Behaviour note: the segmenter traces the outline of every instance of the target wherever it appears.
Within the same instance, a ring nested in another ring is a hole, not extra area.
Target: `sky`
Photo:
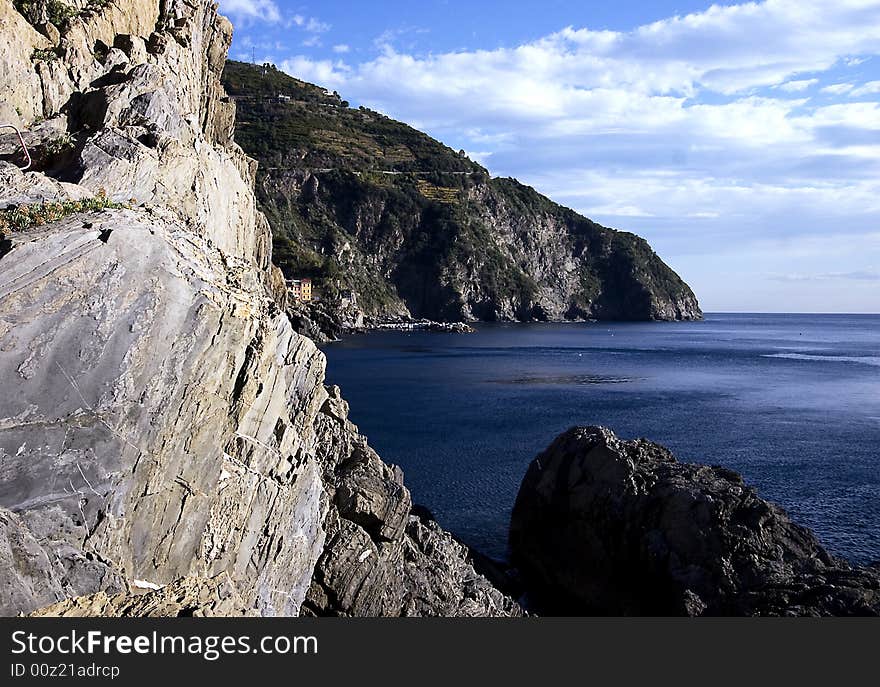
[[[439,0],[366,2],[274,0],[218,0],[235,27],[231,58],[273,63],[291,75],[337,91],[354,106],[364,105],[413,125],[456,149],[464,149],[495,176],[513,177],[602,224],[640,234],[691,285],[707,312],[880,312],[880,0],[784,0],[718,5],[692,0],[628,1],[545,0],[538,2]]]

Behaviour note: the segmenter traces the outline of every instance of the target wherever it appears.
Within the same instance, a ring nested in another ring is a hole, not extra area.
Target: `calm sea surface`
[[[358,336],[326,346],[329,382],[339,384],[351,406],[351,417],[385,460],[402,466],[415,501],[430,508],[442,524],[481,552],[503,559],[510,511],[528,462],[561,432],[574,425],[604,424],[625,438],[644,436],[669,446],[681,460],[723,465],[740,471],[761,495],[785,507],[795,520],[813,529],[833,553],[863,563],[880,560],[880,316],[713,314],[700,323],[612,323],[508,325],[480,325],[478,334],[377,333]]]

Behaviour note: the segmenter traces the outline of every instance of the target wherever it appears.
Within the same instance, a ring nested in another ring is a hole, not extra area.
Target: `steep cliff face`
[[[600,226],[511,179],[491,179],[483,167],[409,127],[366,109],[352,110],[337,96],[266,67],[228,62],[223,78],[239,109],[235,139],[262,163],[258,178],[258,197],[274,229],[277,261],[289,276],[310,276],[317,279],[324,296],[332,300],[341,292],[353,291],[366,314],[373,317],[410,315],[440,320],[695,319],[702,315],[691,289],[639,237]]]
[[[254,163],[231,141],[234,106],[226,100],[219,81],[232,26],[205,0],[132,1],[71,9],[59,25],[44,22],[46,5],[0,1],[3,43],[0,56],[14,90],[4,115],[28,130],[39,171],[23,173],[9,162],[0,161],[0,378],[0,577],[0,613],[9,614],[46,608],[53,614],[299,614],[320,561],[347,551],[325,548],[326,533],[352,511],[342,508],[334,470],[351,444],[369,450],[323,384],[325,359],[310,340],[295,333],[283,311],[285,288],[271,262],[271,235],[252,193]],[[397,474],[370,452],[372,470],[393,475],[393,529],[383,531],[383,541],[409,541],[400,520],[409,518],[409,497]],[[383,482],[362,487],[364,498],[381,498]],[[0,140],[0,158],[15,161],[15,146]],[[321,612],[358,612],[326,603]],[[390,577],[403,590],[408,580],[396,572]],[[401,605],[367,609],[403,613]],[[423,605],[418,611],[439,614],[440,606]],[[475,574],[461,550],[458,564]],[[357,516],[349,530],[370,525]]]
[[[296,336],[271,297],[270,236],[264,218],[256,212],[250,185],[251,163],[230,140],[233,110],[219,101],[219,73],[232,30],[209,3],[144,3],[116,6],[74,18],[60,38],[49,79],[63,96],[30,113],[60,121],[75,148],[60,176],[75,186],[5,166],[2,205],[17,205],[5,213],[12,250],[0,261],[0,377],[12,392],[0,399],[0,503],[10,511],[5,523],[20,544],[4,561],[12,568],[4,579],[27,581],[4,588],[4,611],[31,610],[66,596],[122,591],[138,580],[162,586],[184,576],[228,573],[250,605],[265,613],[296,613],[323,543],[322,482],[313,455],[316,439],[312,425],[324,400],[322,356],[309,341]],[[19,226],[15,220],[26,210],[98,195],[118,202],[101,213],[76,212],[40,226]],[[46,561],[21,570],[24,547]],[[27,58],[17,69],[31,68],[43,80],[44,61]],[[26,41],[35,33],[28,25],[21,34]],[[15,46],[19,34],[3,35]]]

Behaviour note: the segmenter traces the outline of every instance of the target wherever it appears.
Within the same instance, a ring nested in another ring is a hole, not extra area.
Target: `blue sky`
[[[336,90],[355,105],[366,105],[421,128],[451,146],[464,149],[496,175],[514,177],[603,224],[640,233],[693,286],[706,311],[880,312],[880,0],[785,0],[723,5],[692,1],[596,2],[553,0],[514,3],[449,0],[299,3],[294,0],[219,0],[236,28],[231,57],[273,63],[293,75]]]

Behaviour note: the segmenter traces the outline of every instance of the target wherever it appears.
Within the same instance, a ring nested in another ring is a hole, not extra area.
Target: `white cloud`
[[[868,82],[857,88],[851,91],[850,95],[853,97],[860,97],[868,95],[880,94],[880,80]]]
[[[880,103],[874,102],[858,102],[854,103],[842,103],[816,108],[807,116],[791,120],[795,126],[812,127],[843,127],[873,131],[880,129]]]
[[[613,202],[607,205],[597,206],[590,208],[590,214],[595,217],[603,216],[608,217],[633,218],[650,218],[654,216],[649,212],[637,206],[617,203]]]
[[[307,32],[312,33],[324,33],[328,31],[332,28],[330,24],[319,20],[313,17],[304,23],[304,27]]]
[[[287,23],[290,26],[296,26],[309,33],[316,34],[326,33],[332,28],[331,24],[324,22],[314,17],[308,17],[301,14],[294,14]]]
[[[314,61],[301,55],[281,62],[278,66],[281,70],[297,77],[331,89],[335,89],[345,83],[346,75],[350,69],[346,64],[338,60],[334,62],[329,60]]]
[[[788,273],[784,274],[770,274],[769,278],[781,281],[814,281],[837,280],[874,281],[880,281],[880,272],[874,271],[869,269],[846,272],[839,272],[811,274]]]
[[[387,29],[374,39],[373,44],[376,48],[384,52],[394,52],[393,46],[395,42],[406,36],[412,37],[412,36],[429,33],[429,30],[424,28],[411,26],[407,26],[393,29]]]
[[[778,86],[778,88],[786,92],[802,92],[819,83],[819,79],[794,80],[786,82]]]
[[[293,75],[340,91],[341,95],[427,129],[453,147],[479,151],[473,155],[498,174],[516,176],[551,196],[606,223],[640,231],[677,265],[679,256],[711,254],[734,237],[740,247],[772,237],[787,243],[793,236],[844,229],[858,238],[880,225],[880,103],[852,101],[880,93],[880,80],[859,84],[860,75],[840,76],[842,66],[870,70],[877,61],[864,59],[880,54],[880,0],[769,0],[731,6],[714,6],[704,12],[667,19],[626,32],[567,28],[521,46],[418,56],[393,46],[395,35],[386,34],[376,43],[380,54],[363,63],[294,57],[279,66]],[[807,97],[814,86],[827,96],[818,104]],[[784,254],[793,259],[820,259],[790,251]],[[846,273],[841,265],[828,265],[824,271]]]
[[[782,184],[777,181],[759,182],[737,178],[704,176],[689,178],[660,171],[572,169],[534,175],[532,181],[543,188],[553,187],[557,198],[597,218],[633,215],[628,212],[617,212],[612,209],[622,207],[620,199],[627,199],[627,206],[636,206],[655,217],[677,220],[682,218],[699,219],[722,218],[732,226],[741,225],[736,238],[743,243],[763,240],[767,236],[757,222],[762,216],[787,217],[798,220],[775,228],[774,235],[809,229],[801,224],[805,214],[814,214],[818,219],[813,219],[816,231],[830,218],[837,220],[858,216],[874,217],[874,222],[864,221],[865,230],[872,229],[880,217],[880,185],[875,180],[823,182],[816,179],[796,186]]]
[[[493,153],[490,151],[465,151],[467,156],[468,157],[478,163],[485,166],[488,162]]]
[[[333,51],[338,54],[345,54],[349,53],[351,49],[349,45],[345,44],[339,44],[333,46]]]
[[[839,83],[826,86],[820,89],[820,93],[831,95],[842,95],[848,93],[854,89],[854,85],[847,83]]]
[[[350,88],[367,95],[367,86],[373,86],[390,77],[409,93],[436,91],[444,95],[481,97],[501,95],[508,105],[524,112],[538,105],[552,114],[567,103],[574,106],[586,90],[613,89],[637,94],[691,97],[706,89],[731,96],[765,86],[778,86],[792,93],[817,83],[816,79],[788,80],[792,75],[827,69],[851,54],[876,51],[880,36],[880,3],[855,0],[830,3],[820,1],[770,0],[766,3],[721,7],[714,6],[706,12],[665,20],[626,33],[569,28],[517,48],[441,54],[418,58],[394,50],[389,33],[377,39],[383,53],[377,58],[358,67]]]
[[[236,23],[241,24],[254,21],[259,21],[271,23],[281,23],[281,13],[276,3],[272,0],[219,0],[221,11],[232,18]]]

